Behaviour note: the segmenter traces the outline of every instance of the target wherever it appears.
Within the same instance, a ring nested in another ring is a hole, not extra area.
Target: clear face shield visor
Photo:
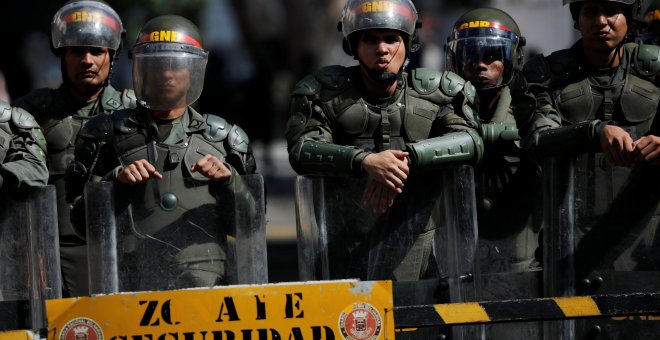
[[[195,102],[200,96],[202,92],[208,55],[206,51],[192,46],[176,43],[153,43],[135,46],[133,53],[133,76],[134,88],[137,98],[141,105],[153,110],[160,111],[183,108]]]
[[[517,47],[517,41],[514,43],[511,39],[497,36],[490,37],[465,37],[456,39],[448,42],[446,60],[448,68],[471,82],[479,89],[494,88],[506,85],[511,81],[514,71],[514,52]],[[478,72],[489,66],[493,69],[501,70],[499,78],[486,80],[482,79],[478,82]]]

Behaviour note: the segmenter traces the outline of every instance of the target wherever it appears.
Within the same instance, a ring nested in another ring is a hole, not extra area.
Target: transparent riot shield
[[[398,195],[392,207],[386,213],[375,213],[363,203],[363,195],[369,183],[367,179],[297,176],[295,186],[299,274],[301,280],[321,280],[351,278],[366,280],[393,280],[397,283],[417,281],[420,284],[404,285],[398,284],[395,288],[404,288],[417,289],[425,283],[417,280],[431,278],[442,279],[443,294],[436,293],[425,304],[452,301],[474,301],[475,295],[474,283],[476,243],[476,216],[472,167],[462,166],[435,172],[412,174],[406,183],[402,194]],[[396,294],[407,294],[395,289],[395,302],[400,301]]]
[[[478,301],[494,301],[542,298],[541,284],[542,276],[539,242],[542,214],[541,193],[541,180],[537,165],[523,160],[514,166],[507,164],[506,168],[499,164],[490,165],[487,161],[476,174],[479,237],[478,241],[479,273],[478,281],[479,289]],[[522,322],[520,323],[491,323],[485,325],[486,338],[494,340],[523,339],[538,339],[542,337],[542,322]]]
[[[433,232],[434,227],[431,223],[431,211],[439,208],[438,200],[441,190],[441,178],[429,176],[415,180],[411,177],[407,183],[404,192],[398,195],[393,206],[386,213],[377,213],[363,203],[363,195],[369,183],[367,178],[310,177],[298,176],[295,183],[299,261],[299,273],[301,280],[320,280],[354,278],[365,280],[417,280],[428,266],[428,262],[422,262],[422,258],[428,259],[431,253]]]
[[[438,219],[438,227],[435,235],[434,250],[440,276],[446,279],[448,284],[449,302],[463,302],[476,301],[480,295],[479,278],[479,265],[477,257],[477,242],[478,234],[474,179],[474,172],[471,166],[464,165],[442,171],[442,193],[441,200],[443,209]],[[484,339],[484,326],[466,326],[464,327],[455,327],[451,329],[452,339]]]
[[[110,182],[88,183],[85,190],[85,207],[90,270],[90,290],[92,294],[128,291],[163,290],[231,284],[265,283],[267,279],[267,268],[265,232],[265,207],[263,179],[259,174],[235,177],[229,184],[216,187],[204,186],[206,191],[201,191],[189,199],[195,204],[186,205],[175,192],[155,192],[148,184],[141,188],[130,188]],[[153,195],[168,203],[149,208],[147,195]],[[212,202],[202,196],[211,192]],[[200,200],[208,203],[199,204]]]
[[[2,193],[0,203],[0,278],[0,330],[38,329],[47,328],[44,300],[48,299],[61,298],[62,291],[59,256],[59,243],[57,221],[55,186],[33,187],[25,193],[16,194]]]
[[[544,293],[548,296],[562,296],[656,292],[660,290],[660,236],[657,231],[660,220],[660,178],[657,167],[639,164],[632,168],[612,167],[602,153],[582,155],[574,159],[547,159],[544,163],[544,195],[547,200],[544,204]],[[545,331],[546,339],[579,339],[597,336],[610,339],[627,338],[643,339],[656,337],[659,324],[655,316],[628,318],[593,319],[547,323]]]

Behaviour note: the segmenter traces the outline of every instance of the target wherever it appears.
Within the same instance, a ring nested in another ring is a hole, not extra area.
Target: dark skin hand
[[[368,155],[363,161],[362,165],[371,180],[363,197],[363,201],[364,205],[372,207],[374,213],[384,213],[392,205],[397,194],[401,193],[409,172],[408,161],[407,159],[408,153],[400,150],[386,150],[381,152]]]
[[[629,134],[623,128],[613,125],[606,125],[603,129],[600,138],[601,147],[608,160],[612,165],[630,167],[634,165],[633,153],[634,147],[634,142]]]
[[[124,184],[133,185],[143,183],[153,178],[159,180],[164,177],[157,171],[155,167],[146,160],[142,159],[134,162],[123,168],[119,173],[117,177],[118,181]],[[228,179],[231,175],[231,171],[228,166],[224,164],[221,160],[214,156],[210,155],[206,155],[191,166],[191,171],[199,173],[215,181],[220,181]]]
[[[642,137],[634,142],[634,146],[633,155],[634,159],[638,162],[647,162],[652,165],[660,165],[660,137],[652,135]]]

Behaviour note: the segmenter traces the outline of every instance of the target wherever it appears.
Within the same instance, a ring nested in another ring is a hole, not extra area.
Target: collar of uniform
[[[205,130],[207,126],[204,116],[191,107],[189,105],[185,114],[181,124],[184,128],[184,131],[189,134],[199,131]]]
[[[112,111],[119,109],[123,106],[121,101],[120,94],[112,85],[108,85],[103,91],[102,95],[102,99],[100,103],[101,107],[100,108],[100,112],[103,112],[107,110]]]

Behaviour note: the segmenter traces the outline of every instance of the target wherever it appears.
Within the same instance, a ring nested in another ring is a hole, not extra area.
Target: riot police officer
[[[523,143],[531,157],[543,164],[544,208],[543,251],[544,293],[550,296],[567,295],[623,294],[658,289],[657,280],[644,280],[639,278],[657,274],[659,266],[657,248],[657,223],[660,212],[660,182],[657,175],[660,162],[660,94],[658,79],[660,46],[632,43],[633,24],[640,6],[639,0],[565,0],[581,38],[571,48],[554,52],[548,56],[539,55],[527,62],[512,83],[512,105]],[[652,337],[657,331],[655,327],[632,321],[619,323],[603,319],[575,321],[576,327],[565,327],[557,337],[584,336],[597,322],[603,337],[629,336],[635,338]]]
[[[121,20],[115,11],[107,4],[100,0],[72,0],[63,5],[54,15],[51,25],[51,49],[61,60],[62,83],[58,89],[43,88],[35,90],[15,101],[14,105],[21,107],[32,113],[43,130],[48,143],[48,165],[50,174],[49,183],[56,186],[58,201],[58,221],[60,233],[60,247],[64,296],[78,296],[87,294],[87,264],[85,243],[73,230],[69,217],[70,205],[66,202],[63,179],[66,167],[73,158],[74,146],[81,127],[89,117],[99,114],[106,114],[117,109],[135,106],[135,97],[133,91],[127,90],[120,92],[109,84],[113,65],[120,52],[124,31]]]
[[[484,281],[482,300],[497,298],[531,298],[538,295],[532,293],[538,285],[534,280],[536,275],[524,275],[518,273],[534,271],[540,267],[534,256],[540,225],[534,222],[534,209],[540,187],[540,177],[536,167],[523,153],[520,147],[515,120],[510,106],[511,100],[509,85],[514,75],[522,68],[523,48],[526,42],[513,18],[504,11],[494,8],[478,8],[467,12],[457,19],[445,47],[447,68],[461,76],[476,87],[479,106],[478,116],[485,149],[484,156],[476,171],[476,185],[478,214],[480,275],[490,278]],[[496,331],[512,331],[519,325],[509,325],[505,327],[489,326],[489,338],[495,338]],[[513,334],[522,335],[523,330],[516,328]],[[540,334],[526,334],[530,339]],[[484,293],[495,291],[493,297]],[[507,289],[495,289],[504,285]],[[526,331],[532,330],[524,324]],[[513,272],[519,274],[507,275]]]
[[[640,4],[638,0],[602,1],[563,1],[569,5],[576,27],[583,37],[569,49],[556,52],[547,57],[539,56],[529,61],[516,83],[516,93],[520,95],[514,104],[522,139],[533,156],[570,152],[578,153],[601,149],[613,165],[631,166],[636,162],[659,164],[660,160],[657,114],[659,95],[656,86],[656,64],[651,57],[658,47],[625,42]],[[634,89],[646,89],[642,96]]]
[[[331,265],[329,278],[393,279],[403,281],[413,281],[423,277],[428,266],[433,230],[425,226],[395,228],[392,221],[406,218],[433,200],[425,196],[425,204],[414,200],[424,195],[423,189],[433,186],[432,170],[448,165],[462,163],[474,164],[480,159],[483,147],[474,115],[474,88],[455,73],[425,69],[405,70],[410,54],[418,50],[419,44],[416,30],[420,25],[416,9],[410,0],[379,2],[349,0],[343,9],[340,27],[343,37],[343,50],[357,61],[358,65],[347,67],[337,65],[324,67],[302,79],[291,93],[291,111],[286,130],[290,164],[299,175],[319,175],[327,178],[338,177],[345,192],[325,201],[329,205],[343,206],[336,209],[328,208],[329,219],[340,220],[343,213],[351,214],[353,222],[344,219],[334,230],[327,231],[336,235],[328,255]],[[383,243],[398,232],[403,232],[396,249],[388,248],[374,255],[374,245]],[[395,263],[382,264],[378,260],[390,256]],[[386,220],[393,225],[373,227]],[[427,222],[428,218],[418,218],[414,224]],[[364,264],[369,258],[379,263]],[[364,212],[373,209],[375,217]],[[368,184],[358,181],[367,178]]]
[[[117,200],[131,205],[134,232],[129,241],[134,246],[124,249],[138,262],[133,270],[151,277],[130,289],[165,289],[212,285],[225,283],[226,231],[218,227],[219,214],[216,204],[222,192],[237,180],[238,175],[255,173],[256,167],[247,136],[241,128],[229,123],[219,116],[199,113],[190,106],[201,95],[208,52],[204,50],[198,28],[191,21],[176,15],[164,15],[152,19],[142,26],[132,50],[134,87],[138,102],[138,108],[114,111],[111,115],[96,115],[83,127],[75,154],[75,159],[67,171],[67,193],[80,196],[88,178],[115,182],[119,196]],[[81,196],[76,201],[73,218],[83,202]]]
[[[5,197],[30,187],[47,185],[48,171],[46,165],[46,141],[41,130],[32,115],[23,109],[16,107],[11,107],[8,102],[0,101],[0,134],[2,143],[0,147],[0,189]]]

